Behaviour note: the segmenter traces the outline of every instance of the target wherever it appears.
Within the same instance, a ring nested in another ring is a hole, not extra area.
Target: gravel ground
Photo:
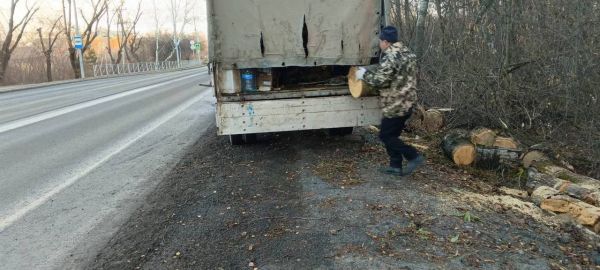
[[[600,269],[600,238],[574,225],[565,217],[550,215],[531,204],[499,193],[498,186],[515,184],[503,182],[494,174],[456,168],[440,156],[435,138],[420,142],[426,149],[429,163],[413,176],[401,178],[381,175],[376,171],[386,160],[386,155],[371,129],[359,129],[351,136],[331,137],[320,131],[285,133],[261,137],[259,144],[239,147],[230,146],[226,137],[216,137],[216,129],[212,128],[189,152],[148,198],[146,202],[119,231],[97,257],[89,269],[413,269]]]

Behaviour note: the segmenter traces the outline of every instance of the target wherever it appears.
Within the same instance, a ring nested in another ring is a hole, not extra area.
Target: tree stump
[[[453,130],[445,136],[442,142],[442,148],[445,154],[456,164],[462,166],[469,165],[473,164],[476,158],[477,154],[475,146],[470,142],[467,131],[459,130]]]

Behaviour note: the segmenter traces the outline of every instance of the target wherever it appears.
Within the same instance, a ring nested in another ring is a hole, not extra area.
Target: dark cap
[[[379,35],[380,40],[384,40],[390,42],[390,43],[394,43],[398,42],[398,32],[396,28],[392,26],[386,26],[381,30],[380,37]]]

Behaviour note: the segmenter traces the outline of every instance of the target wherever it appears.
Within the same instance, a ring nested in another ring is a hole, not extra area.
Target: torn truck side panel
[[[366,65],[378,53],[377,38],[380,23],[381,0],[344,0],[341,5],[339,1],[325,0],[296,0],[292,1],[268,0],[241,1],[237,0],[208,0],[209,9],[210,55],[211,61],[219,63],[225,68],[259,68],[289,66],[342,65]],[[308,40],[303,41],[304,22],[306,26]],[[305,50],[303,42],[306,42],[308,57]],[[344,48],[340,45],[343,40]],[[263,48],[261,52],[261,39]]]

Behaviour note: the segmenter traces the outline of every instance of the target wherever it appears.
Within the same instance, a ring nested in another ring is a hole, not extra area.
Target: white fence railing
[[[128,74],[140,73],[154,71],[163,71],[172,70],[189,67],[199,66],[203,65],[197,60],[184,60],[186,61],[180,61],[179,65],[176,61],[157,62],[128,63],[120,64],[97,64],[93,65],[93,72],[95,77],[110,76]]]

